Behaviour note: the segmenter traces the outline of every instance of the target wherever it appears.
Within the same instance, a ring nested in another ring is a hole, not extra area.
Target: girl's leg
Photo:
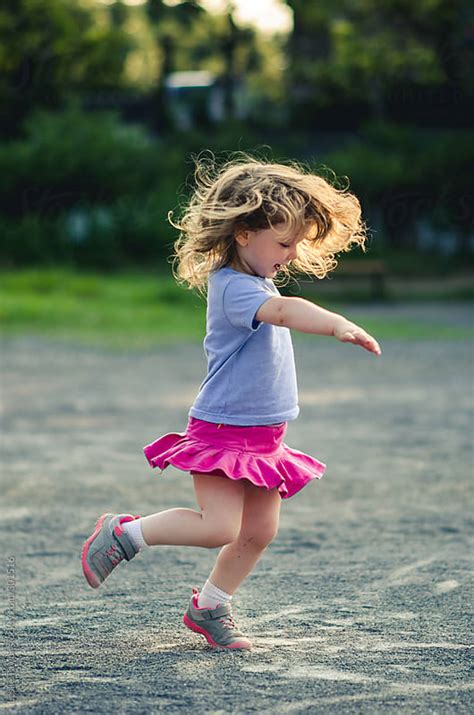
[[[213,548],[227,544],[236,539],[240,529],[245,493],[245,485],[239,481],[235,481],[222,477],[203,474],[193,474],[194,486],[200,512],[186,508],[174,508],[142,518],[141,523],[143,538],[148,545],[186,545]]]
[[[219,553],[216,562],[208,580],[223,591],[232,595],[238,587],[253,569],[265,549],[276,535],[278,530],[281,499],[278,489],[267,490],[266,488],[258,487],[246,480],[242,480],[245,485],[245,497],[240,531],[236,540],[224,546]]]

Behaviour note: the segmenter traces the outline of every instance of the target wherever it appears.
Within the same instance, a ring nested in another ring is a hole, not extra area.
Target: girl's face
[[[272,228],[255,231],[245,231],[235,237],[236,244],[237,258],[231,265],[238,270],[262,277],[273,278],[281,267],[288,264],[297,257],[297,245],[305,236],[296,237],[289,235],[285,235],[279,229],[278,233]]]

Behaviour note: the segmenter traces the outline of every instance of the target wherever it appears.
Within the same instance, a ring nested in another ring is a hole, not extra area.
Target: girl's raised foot
[[[88,538],[84,544],[81,557],[83,573],[87,581],[92,588],[98,588],[120,562],[124,560],[129,561],[139,552],[125,533],[121,525],[126,522],[132,521],[140,517],[127,514],[115,514],[107,513],[99,517],[93,534]]]

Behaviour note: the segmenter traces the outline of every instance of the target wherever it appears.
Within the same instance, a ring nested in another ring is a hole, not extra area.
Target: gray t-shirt
[[[211,274],[208,282],[207,333],[203,344],[208,363],[207,375],[189,412],[190,416],[210,422],[244,426],[275,424],[296,419],[299,412],[296,375],[292,342],[289,329],[255,321],[255,314],[262,304],[271,298],[281,294],[270,279],[254,276],[226,267]]]

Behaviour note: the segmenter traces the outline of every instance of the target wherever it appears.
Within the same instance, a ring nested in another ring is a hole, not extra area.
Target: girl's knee
[[[240,532],[239,539],[243,545],[252,547],[258,550],[263,550],[276,538],[278,531],[278,524],[272,523],[267,524],[263,523],[249,531]]]

